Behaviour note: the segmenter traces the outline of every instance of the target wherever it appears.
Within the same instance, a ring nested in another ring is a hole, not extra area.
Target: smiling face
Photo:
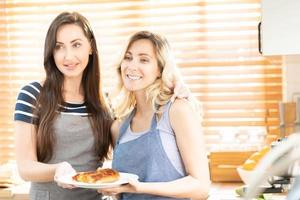
[[[159,67],[158,66],[156,54],[153,45],[151,41],[146,39],[141,39],[132,43],[125,54],[125,55],[121,64],[121,74],[123,83],[125,88],[130,91],[135,91],[142,90],[146,88],[153,83],[160,75]]]
[[[60,72],[67,78],[81,78],[84,70],[87,66],[89,60],[89,56],[92,52],[90,43],[87,38],[84,34],[82,28],[77,25],[73,24],[67,24],[60,27],[57,32],[56,39],[57,37],[55,48],[53,54],[55,63]]]

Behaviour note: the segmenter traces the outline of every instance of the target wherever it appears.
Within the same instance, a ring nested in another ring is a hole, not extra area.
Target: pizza
[[[72,179],[78,182],[91,183],[108,183],[113,182],[118,180],[120,176],[119,172],[113,169],[108,168],[104,168],[104,169],[101,168],[94,171],[80,172],[73,176]]]

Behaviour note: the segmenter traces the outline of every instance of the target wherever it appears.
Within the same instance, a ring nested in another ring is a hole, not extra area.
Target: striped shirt
[[[20,90],[16,103],[14,115],[14,120],[17,121],[22,121],[28,123],[34,124],[38,124],[39,119],[38,118],[34,113],[36,113],[36,102],[39,94],[42,87],[39,82],[33,82],[25,86]],[[74,103],[70,103],[66,102],[64,106],[59,106],[59,111],[56,111],[61,114],[72,115],[84,116],[88,116],[87,109],[85,103],[80,104]]]

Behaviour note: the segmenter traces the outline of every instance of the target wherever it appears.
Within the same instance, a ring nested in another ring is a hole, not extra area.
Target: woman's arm
[[[15,121],[15,141],[16,157],[18,168],[20,175],[24,180],[34,182],[44,182],[53,181],[56,168],[60,164],[45,164],[37,161],[36,142],[36,134],[34,125],[20,121]]]
[[[176,81],[175,86],[173,90],[173,94],[170,100],[172,101],[170,102],[174,102],[176,98],[182,99],[185,98],[183,99],[188,99],[192,97],[192,93],[191,92],[187,86],[183,81]]]
[[[147,193],[151,194],[162,195],[173,197],[182,198],[186,197],[198,199],[205,199],[208,195],[210,183],[208,162],[204,142],[200,118],[185,99],[177,99],[172,105],[169,112],[171,125],[176,135],[176,140],[184,165],[187,175],[186,177],[167,183],[150,183],[152,184],[143,183],[142,189]]]
[[[104,194],[112,194],[124,192],[139,193],[143,193],[179,198],[207,199],[210,185],[208,162],[202,134],[200,117],[197,117],[195,112],[186,100],[182,99],[177,99],[170,108],[170,119],[171,125],[175,133],[178,147],[180,151],[187,174],[185,177],[169,182],[148,183],[131,180],[129,185],[123,187],[99,190],[99,192],[104,192]]]

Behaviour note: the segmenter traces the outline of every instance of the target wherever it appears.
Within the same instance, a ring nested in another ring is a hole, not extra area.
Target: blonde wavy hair
[[[171,52],[169,43],[165,38],[155,33],[147,31],[140,31],[131,36],[126,46],[125,51],[121,53],[121,58],[117,65],[117,71],[119,80],[119,84],[117,90],[117,94],[112,103],[113,111],[116,118],[121,119],[134,109],[136,104],[136,100],[134,94],[126,89],[123,84],[121,76],[121,64],[124,58],[126,53],[133,43],[139,40],[144,39],[151,41],[153,45],[161,75],[161,77],[156,78],[155,82],[146,88],[146,93],[147,99],[152,102],[153,110],[157,113],[161,113],[164,105],[167,104],[173,94],[174,83],[182,81],[182,79],[178,69],[176,66],[174,58]],[[199,104],[195,98],[189,98],[189,102],[192,103],[193,107],[199,109]]]

